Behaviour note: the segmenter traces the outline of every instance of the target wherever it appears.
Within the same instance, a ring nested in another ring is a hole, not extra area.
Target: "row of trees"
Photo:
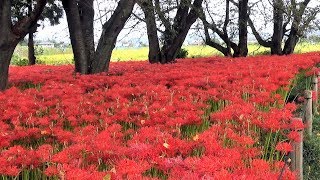
[[[58,23],[64,10],[67,18],[70,36],[75,62],[75,71],[82,74],[98,73],[108,71],[111,55],[116,43],[117,37],[131,16],[146,24],[149,43],[149,63],[169,63],[174,61],[191,27],[197,22],[197,26],[202,33],[206,44],[218,50],[226,56],[241,57],[248,56],[248,31],[251,30],[260,45],[271,49],[271,54],[283,55],[292,53],[299,39],[315,20],[319,11],[319,6],[309,6],[317,0],[272,0],[268,1],[258,0],[220,0],[216,1],[200,0],[117,0],[117,6],[103,24],[101,33],[96,49],[94,43],[94,27],[95,15],[94,0],[0,0],[0,90],[4,90],[8,83],[8,71],[11,57],[16,46],[25,36],[29,34],[29,54],[30,64],[34,64],[33,34],[37,29],[39,20],[49,19],[52,25]],[[267,26],[267,22],[271,22],[274,26],[270,38],[261,33],[256,27]],[[141,14],[133,13],[134,7],[139,7]],[[221,12],[211,8],[220,6]],[[102,3],[110,3],[109,0]],[[255,19],[260,19],[257,23]],[[261,18],[266,21],[261,22]]]

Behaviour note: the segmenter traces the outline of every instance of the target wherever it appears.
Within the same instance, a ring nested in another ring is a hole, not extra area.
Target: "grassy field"
[[[73,62],[73,57],[72,50],[73,49],[69,48],[62,50],[54,48],[44,49],[36,56],[39,63],[44,64],[54,65],[69,64]],[[133,61],[131,60],[137,61],[146,60],[148,56],[148,47],[142,47],[140,48],[116,48],[113,52],[111,59],[111,61],[115,62],[122,61]],[[188,57],[191,58],[201,57],[218,56],[223,55],[215,49],[208,46],[186,46],[182,48],[185,48],[188,52]],[[304,43],[300,43],[296,48],[295,53],[302,53],[306,52],[319,51],[320,47],[320,43],[316,44]],[[249,55],[251,56],[265,54],[269,54],[269,49],[263,47],[256,44],[249,44]],[[27,46],[18,46],[16,49],[15,54],[23,58],[27,57]]]

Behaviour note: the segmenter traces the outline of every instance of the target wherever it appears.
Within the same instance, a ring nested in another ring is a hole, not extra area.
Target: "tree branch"
[[[160,4],[159,0],[155,0],[155,8],[156,12],[158,15],[163,24],[167,30],[171,30],[172,28],[171,29],[171,24],[169,20],[166,18],[164,14],[161,10]]]
[[[14,25],[12,30],[14,34],[15,34],[20,37],[24,37],[29,31],[29,29],[33,27],[37,22],[47,2],[47,0],[37,0],[36,3],[36,5],[33,11],[31,12],[30,16],[26,16],[22,19],[20,20]]]
[[[265,47],[271,47],[271,42],[269,41],[263,40],[263,39],[260,34],[259,34],[252,21],[250,17],[248,20],[248,23],[250,27],[251,28],[253,33],[259,44]]]

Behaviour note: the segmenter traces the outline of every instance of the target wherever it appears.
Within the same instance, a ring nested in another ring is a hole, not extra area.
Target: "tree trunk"
[[[247,27],[248,23],[248,0],[239,0],[239,45],[238,43],[239,50],[239,54],[237,54],[235,55],[243,57],[247,56],[248,52],[248,42],[247,37],[248,31]]]
[[[283,30],[283,8],[284,8],[283,4],[283,0],[274,0],[273,5],[273,19],[274,23],[272,41],[271,50],[271,54],[274,55],[282,55],[282,48]]]
[[[296,45],[299,39],[298,32],[296,28],[292,28],[290,32],[289,37],[286,41],[285,44],[283,51],[283,54],[287,54],[285,55],[291,54],[293,53]]]
[[[301,33],[299,32],[301,29],[300,24],[303,19],[303,16],[307,7],[311,0],[304,0],[304,1],[299,3],[299,6],[294,5],[293,16],[294,16],[293,23],[292,23],[289,36],[285,43],[284,50],[283,48],[283,53],[287,55],[293,53],[297,43],[298,42],[300,37],[301,37]]]
[[[29,35],[28,44],[28,53],[29,65],[35,65],[36,61],[35,52],[34,43],[34,39],[33,32],[31,32],[27,35]]]
[[[162,54],[165,61],[165,63],[173,62],[175,59],[182,46],[185,39],[188,33],[189,29],[185,28],[182,32],[180,32],[178,36],[173,39],[173,43],[164,45],[162,49],[161,54]]]
[[[149,51],[148,58],[150,63],[157,63],[161,61],[161,55],[159,41],[158,37],[157,30],[156,20],[155,13],[153,5],[152,0],[146,0],[142,2],[141,1],[140,6],[144,12],[147,29],[147,31],[149,46]]]
[[[0,91],[5,90],[8,84],[8,75],[10,62],[15,48],[20,40],[24,37],[30,32],[31,28],[35,26],[46,4],[46,0],[36,0],[36,4],[34,9],[30,15],[31,16],[26,16],[20,20],[14,25],[12,24],[11,19],[11,0],[1,0],[0,3],[0,61]]]
[[[12,37],[11,28],[10,30],[11,22],[11,1],[9,0],[1,0],[0,3],[0,25],[1,23],[0,30],[0,81],[0,91],[2,91],[6,89],[8,85],[8,75],[10,62],[15,48],[15,44],[10,37]]]
[[[86,57],[89,68],[90,70],[90,67],[93,61],[95,51],[94,40],[94,17],[93,0],[82,0],[80,1],[79,2],[79,10],[81,26],[82,31],[84,39],[85,46],[86,52]]]
[[[229,47],[224,47],[218,43],[211,39],[209,32],[208,25],[207,27],[207,22],[203,22],[204,26],[205,40],[205,44],[216,49],[222,53],[225,57],[229,57],[232,56],[230,47],[228,48]],[[229,42],[228,44],[230,44]]]
[[[88,72],[88,64],[87,60],[86,47],[84,37],[82,30],[82,26],[81,24],[78,5],[77,6],[76,0],[63,0],[62,3],[66,13],[68,25],[69,27],[70,38],[74,56],[75,66],[75,71],[80,73],[83,74],[87,74]]]
[[[192,8],[189,13],[189,6],[185,4],[189,2],[190,1],[186,0],[182,2],[181,2],[180,6],[177,11],[177,13],[175,17],[173,27],[173,31],[165,31],[165,39],[164,45],[161,50],[162,58],[162,63],[166,63],[173,62],[175,59],[177,54],[180,50],[185,39],[192,25],[197,19],[199,16],[199,9],[202,8],[202,1],[204,0],[195,0],[193,4],[192,3]]]
[[[90,73],[99,73],[101,72],[108,71],[112,52],[115,46],[116,41],[119,34],[123,28],[126,22],[130,16],[132,12],[134,6],[136,2],[135,0],[120,0],[116,9],[109,20],[103,25],[103,30],[95,53],[93,62],[92,64]]]
[[[12,57],[16,45],[15,43],[14,47],[12,43],[9,47],[3,47],[6,45],[1,44],[1,41],[0,44],[0,91],[2,91],[6,89],[8,84],[8,76],[10,61]]]
[[[28,48],[28,55],[29,65],[35,65],[36,61],[34,45],[34,38],[33,34],[36,30],[34,31],[29,31]],[[27,0],[28,8],[28,16],[31,16],[32,10],[32,0]],[[35,30],[36,28],[38,26],[35,26]]]

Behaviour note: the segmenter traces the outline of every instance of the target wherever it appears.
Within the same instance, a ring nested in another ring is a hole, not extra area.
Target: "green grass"
[[[73,58],[72,49],[68,48],[63,51],[59,49],[53,48],[48,48],[43,50],[42,54],[36,56],[39,64],[58,65],[63,64],[73,64]],[[139,48],[116,48],[113,52],[111,59],[112,62],[125,61],[138,61],[147,60],[148,56],[148,47],[143,47]],[[188,50],[188,57],[191,58],[205,57],[214,56],[223,56],[220,52],[215,49],[208,46],[184,46],[185,49]],[[320,47],[320,43],[312,44],[305,42],[297,45],[295,53],[302,53],[315,51],[319,51]],[[259,55],[264,54],[269,54],[270,50],[256,44],[249,44],[248,49],[249,47],[249,56]],[[16,49],[15,54],[23,58],[27,57],[27,46],[18,46]]]

